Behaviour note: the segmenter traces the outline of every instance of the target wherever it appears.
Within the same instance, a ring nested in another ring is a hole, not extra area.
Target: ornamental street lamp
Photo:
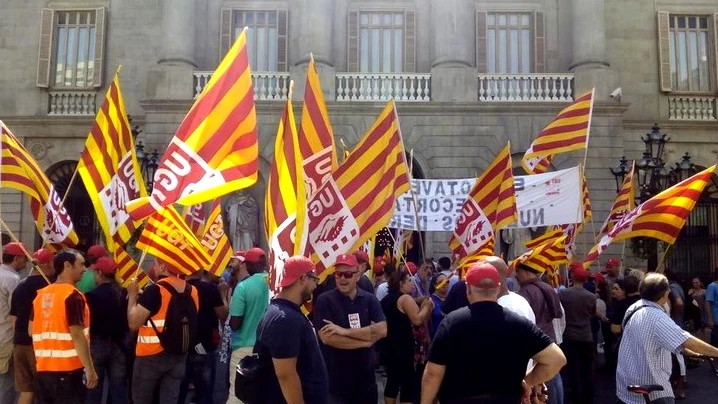
[[[135,145],[137,158],[139,163],[144,181],[148,192],[152,191],[155,172],[158,166],[159,155],[156,149],[150,154],[146,154],[144,150],[144,145],[141,140]]]

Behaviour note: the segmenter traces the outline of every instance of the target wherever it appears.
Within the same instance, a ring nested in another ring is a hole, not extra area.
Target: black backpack
[[[171,296],[168,305],[163,332],[160,333],[150,317],[150,323],[158,336],[161,345],[166,352],[174,354],[183,354],[188,352],[196,339],[198,319],[197,307],[192,296],[192,286],[187,282],[184,291],[180,293],[172,285],[161,281],[156,283],[167,290]]]

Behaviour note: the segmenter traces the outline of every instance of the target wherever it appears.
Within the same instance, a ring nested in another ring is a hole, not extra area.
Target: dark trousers
[[[715,347],[718,347],[718,325],[717,325],[712,328],[711,333],[710,343]]]
[[[378,400],[378,394],[374,369],[372,368],[360,372],[356,370],[352,386],[341,385],[343,386],[337,386],[334,393],[330,386],[329,404],[376,404]]]
[[[36,387],[37,401],[42,404],[71,404],[84,403],[87,390],[83,382],[83,377],[84,373],[83,369],[79,369],[71,372],[37,372],[36,377]]]
[[[129,402],[126,372],[126,359],[123,351],[118,344],[108,339],[91,339],[90,344],[90,348],[93,361],[98,377],[99,382],[97,387],[88,391],[87,396],[87,404],[102,404],[103,384],[106,378],[109,383],[109,396],[112,404],[125,404]]]
[[[591,404],[593,401],[593,374],[594,348],[592,342],[566,340],[560,345],[567,359],[568,385],[571,393],[567,396],[571,402],[578,404]]]
[[[153,398],[157,390],[159,393],[159,404],[177,404],[179,396],[179,391],[182,380],[184,376],[186,366],[187,354],[170,354],[164,351],[158,354],[147,356],[136,356],[134,363],[132,386],[132,396],[133,404],[153,404]]]
[[[185,404],[190,381],[194,386],[195,403],[199,404],[213,404],[214,381],[216,376],[216,361],[217,355],[214,351],[203,355],[192,352],[188,356],[185,376],[181,384],[178,404]]]

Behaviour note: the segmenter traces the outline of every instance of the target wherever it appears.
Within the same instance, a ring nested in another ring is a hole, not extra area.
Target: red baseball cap
[[[366,251],[360,250],[358,250],[353,253],[353,255],[359,263],[368,263],[369,261],[369,256]]]
[[[237,250],[231,258],[232,259],[237,259],[241,262],[244,262],[245,260],[246,251],[241,250]]]
[[[315,268],[315,266],[309,258],[302,256],[294,256],[287,259],[284,263],[283,271],[279,275],[279,279],[277,283],[277,287],[282,288],[290,286],[298,280],[302,276],[312,272]]]
[[[595,279],[597,283],[605,283],[605,279],[603,275],[602,274],[598,272],[595,272],[590,274],[590,276],[591,276]]]
[[[117,268],[117,264],[111,258],[107,257],[99,257],[93,267],[96,271],[97,270],[106,275],[115,275]]]
[[[477,288],[488,289],[497,288],[501,281],[500,275],[494,266],[486,262],[480,262],[471,266],[467,272],[465,279],[467,284]]]
[[[384,269],[386,265],[386,259],[383,257],[376,257],[374,261],[373,270],[374,274],[376,275],[380,275],[384,273]]]
[[[339,255],[335,262],[335,266],[341,265],[345,265],[351,267],[355,267],[359,264],[357,260],[354,255],[346,254],[343,254]]]
[[[620,261],[617,259],[613,258],[609,258],[606,262],[605,264],[605,268],[615,268],[620,266]]]
[[[100,245],[92,245],[87,251],[87,257],[97,259],[101,257],[104,257],[108,255],[108,251],[107,250],[104,246]]]
[[[39,265],[44,264],[51,263],[54,259],[55,254],[48,249],[44,248],[40,248],[32,254],[32,258],[35,263]]]
[[[24,256],[25,254],[26,249],[24,245],[24,244],[17,242],[10,242],[3,247],[3,253],[15,256]]]
[[[590,274],[581,264],[575,265],[575,267],[572,263],[570,271],[573,280],[580,282],[584,282],[589,278]]]
[[[409,262],[407,260],[406,264],[406,267],[408,271],[411,275],[415,275],[417,273],[418,269],[418,267],[413,262]]]
[[[259,263],[263,258],[266,259],[266,255],[264,251],[260,248],[255,247],[245,252],[244,257],[244,261],[247,262],[255,263]]]

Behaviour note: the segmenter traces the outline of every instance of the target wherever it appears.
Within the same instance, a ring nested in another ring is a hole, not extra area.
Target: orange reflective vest
[[[59,284],[55,283],[40,289],[33,303],[32,337],[34,351],[36,359],[37,371],[60,371],[67,372],[84,368],[72,340],[66,313],[66,300],[74,291],[80,295],[84,303],[84,336],[89,339],[90,316],[88,306],[83,295],[72,284]]]
[[[158,354],[164,351],[159,338],[148,318],[148,320],[138,329],[138,337],[136,347],[136,356],[148,356]],[[164,328],[166,316],[171,295],[163,286],[156,285],[159,289],[161,296],[161,307],[155,315],[150,317],[152,320],[158,332],[162,332]],[[184,290],[186,283],[185,281],[175,277],[167,277],[159,281],[168,283],[180,292]],[[199,302],[197,289],[191,286],[191,294],[197,309],[199,309]]]

